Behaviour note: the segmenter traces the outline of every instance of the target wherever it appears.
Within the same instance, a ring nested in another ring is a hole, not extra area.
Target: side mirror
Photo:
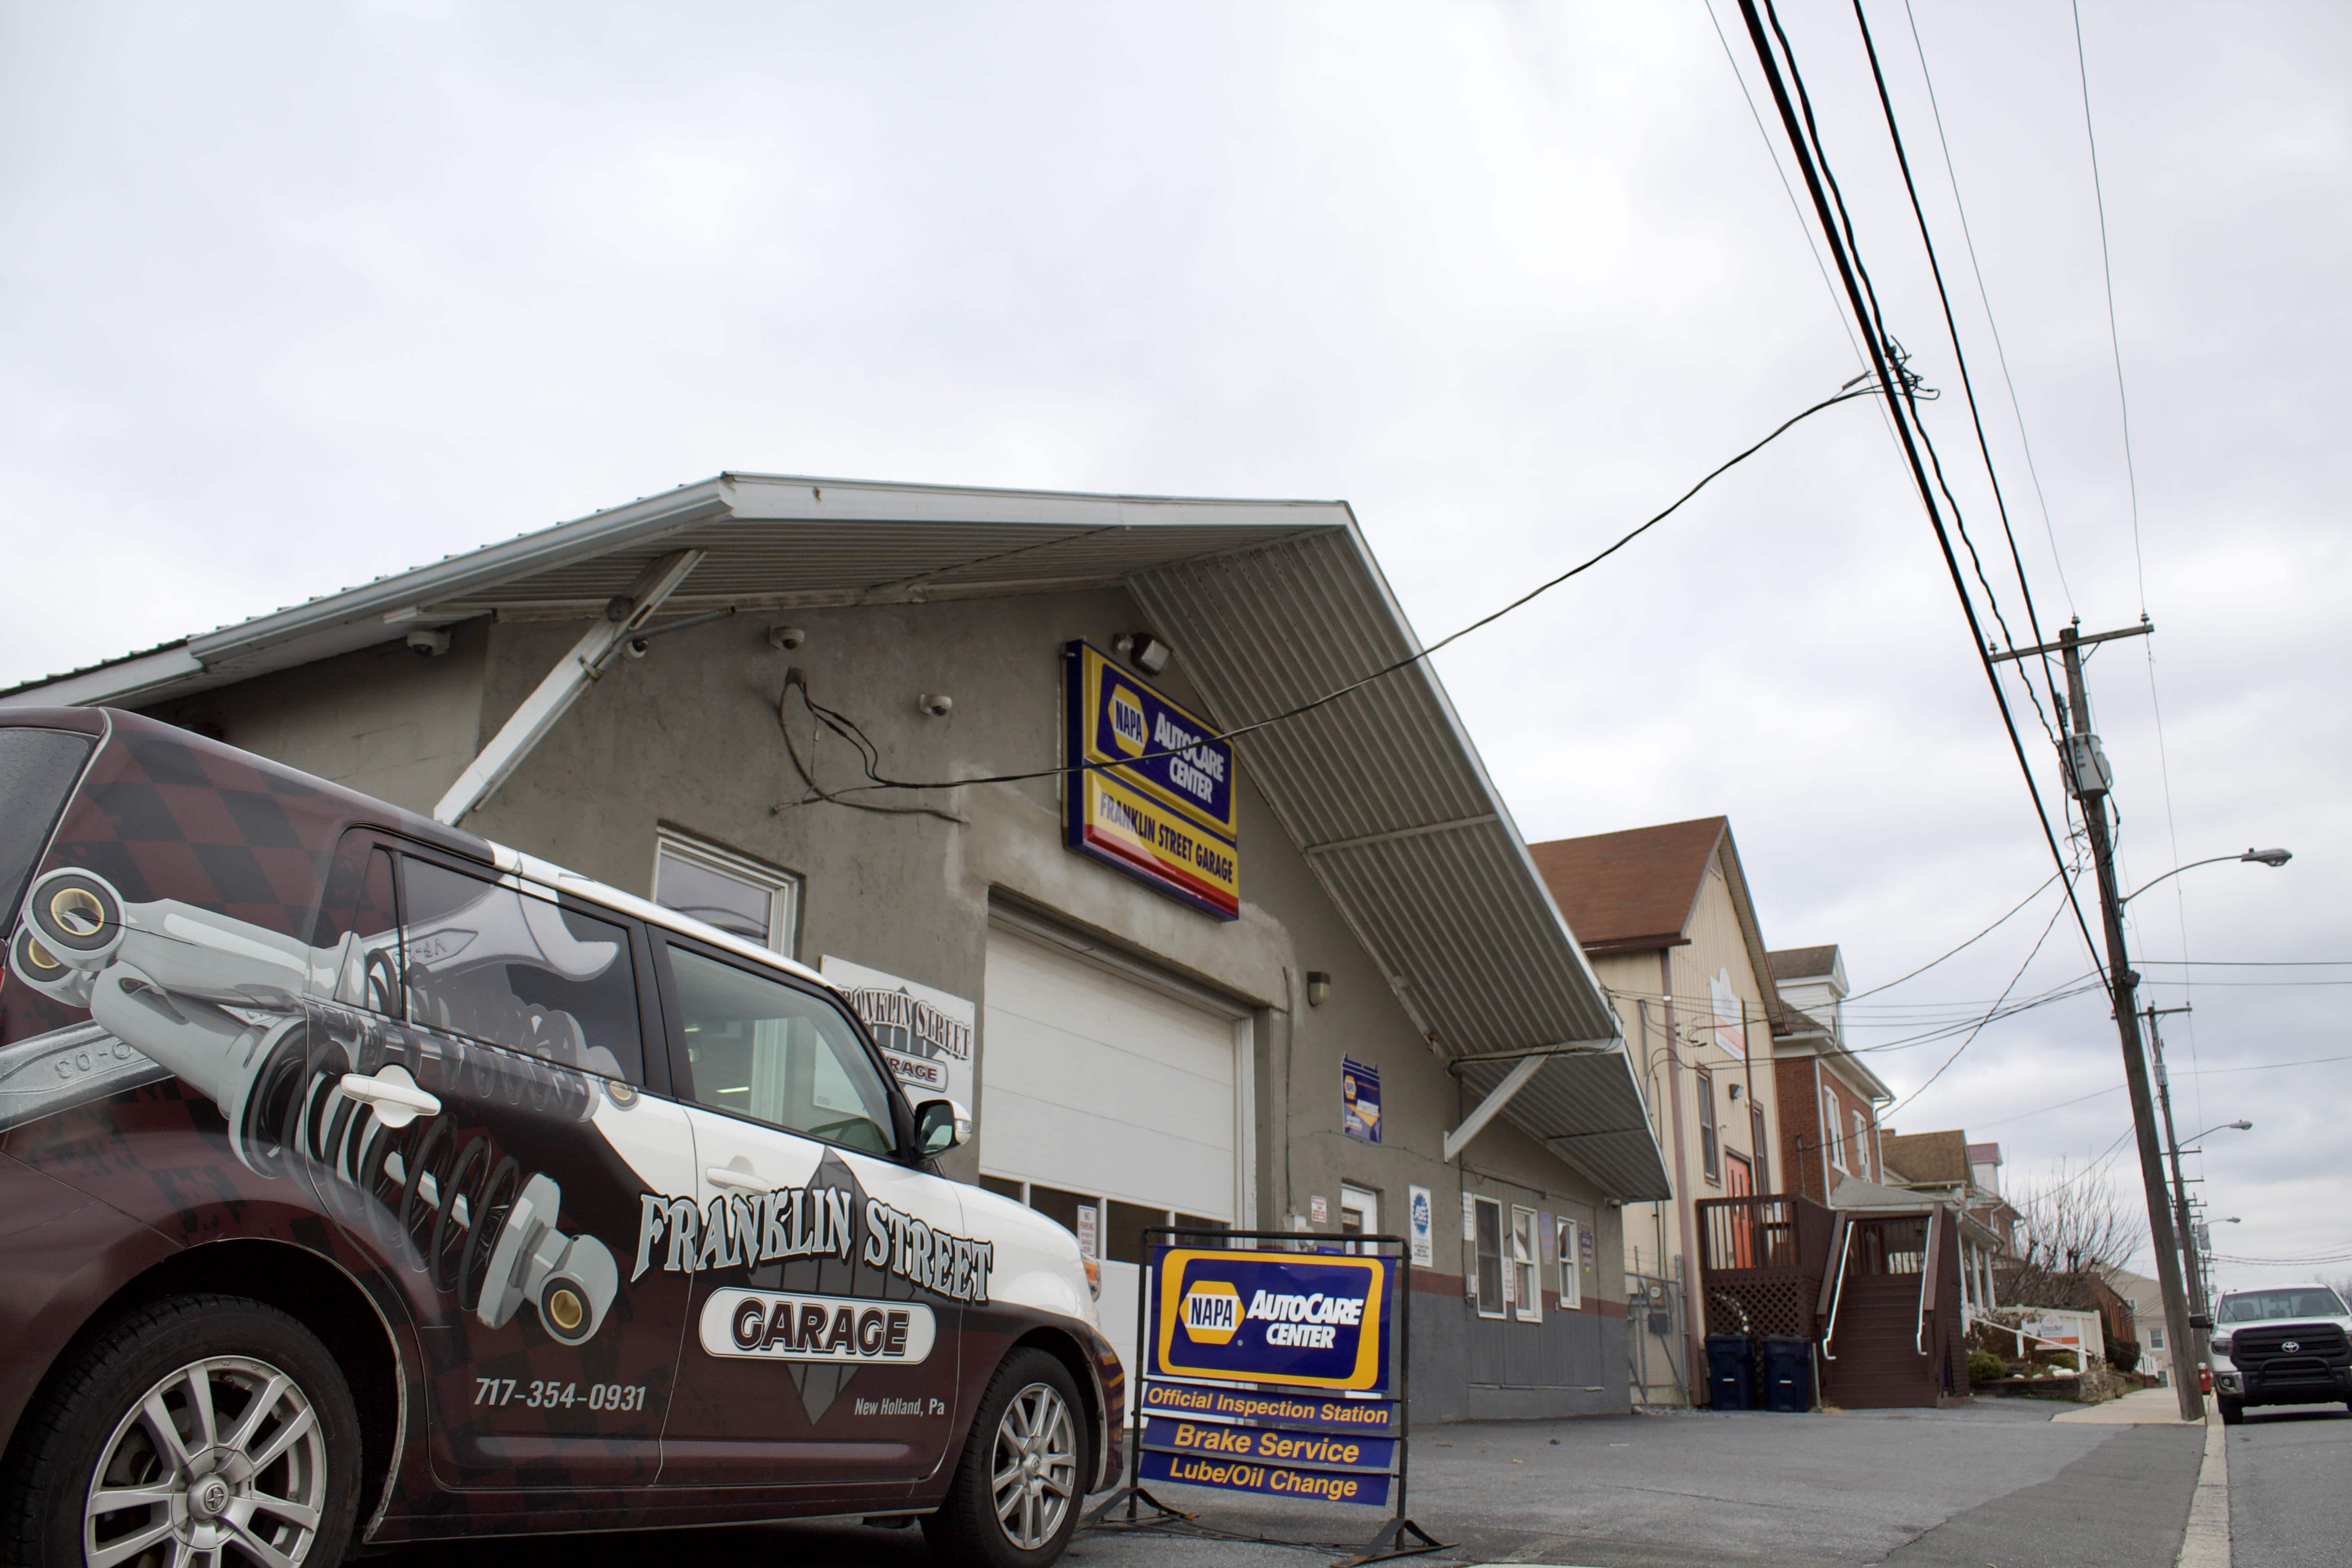
[[[917,1154],[924,1158],[933,1157],[968,1142],[974,1129],[971,1114],[961,1104],[950,1099],[936,1099],[923,1102],[915,1109],[915,1142]]]

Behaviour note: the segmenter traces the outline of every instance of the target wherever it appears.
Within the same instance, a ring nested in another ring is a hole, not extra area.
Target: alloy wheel
[[[1067,1403],[1054,1386],[1038,1381],[1026,1385],[1014,1395],[998,1422],[992,1464],[992,1496],[997,1517],[1008,1541],[1021,1551],[1037,1551],[1055,1538],[1075,1500],[1076,1482],[1076,1424]]]
[[[101,1450],[84,1503],[85,1568],[294,1568],[307,1557],[320,1523],[327,1492],[326,1442],[310,1399],[289,1375],[268,1363],[247,1357],[219,1356],[189,1363],[157,1382],[121,1420]]]

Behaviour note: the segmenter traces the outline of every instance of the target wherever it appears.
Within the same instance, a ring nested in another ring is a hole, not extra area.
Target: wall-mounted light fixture
[[[1158,675],[1166,668],[1173,654],[1171,647],[1146,631],[1122,635],[1114,640],[1114,647],[1145,673]]]
[[[1729,1099],[1736,1102],[1741,1099],[1744,1086],[1738,1082],[1735,1081],[1729,1084]]]
[[[1313,971],[1307,973],[1307,998],[1310,1006],[1318,1007],[1327,1001],[1330,994],[1332,983],[1330,974],[1327,972]]]

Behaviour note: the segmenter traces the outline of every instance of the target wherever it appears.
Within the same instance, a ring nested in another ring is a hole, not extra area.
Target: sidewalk
[[[2117,1399],[2089,1406],[2069,1408],[2053,1417],[2053,1422],[2105,1426],[2179,1426],[2204,1423],[2185,1423],[2179,1416],[2176,1391],[2166,1386],[2135,1391]]]

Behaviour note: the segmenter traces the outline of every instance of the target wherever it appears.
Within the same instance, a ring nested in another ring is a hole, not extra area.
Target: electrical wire
[[[790,760],[806,792],[801,798],[772,805],[772,814],[821,802],[882,815],[928,816],[962,826],[967,819],[927,805],[898,806],[842,799],[840,792],[824,790],[815,780],[815,753],[817,740],[828,729],[850,743],[870,778],[878,764],[878,749],[853,720],[816,702],[809,691],[805,673],[797,666],[787,671],[784,689],[778,701],[777,720]],[[791,731],[789,708],[792,693],[798,689],[803,704],[821,729],[812,735],[810,758],[804,763]]]
[[[1935,285],[1976,437],[2011,558],[2035,647],[2046,645],[1980,415],[1958,330],[1938,258],[1914,178],[1875,47],[1860,0],[1853,0],[1853,9],[1884,117]],[[1939,467],[1937,477],[1985,593],[2005,636],[2013,640],[1967,531],[1959,507],[1945,485]],[[2053,712],[2064,714],[2049,654],[2039,655]],[[2061,739],[2042,710],[2030,676],[2023,683],[2054,747]]]
[[[2067,1108],[2125,1090],[2126,1085],[2118,1083],[2071,1099],[1987,1122],[1970,1121],[1971,1131],[1985,1131]],[[2320,1058],[2208,1069],[2191,1069],[2174,1077],[2211,1076],[2281,1069],[2352,1061],[2352,1053]]]
[[[1984,671],[2055,865],[2064,870],[2069,861],[2060,846],[1997,669],[1988,654],[1982,629],[1935,499],[1935,492],[1901,412],[1892,370],[1879,336],[1869,334],[1881,388],[1896,416],[1894,421],[1903,450],[1940,549],[1969,631],[1971,646]],[[1817,172],[1794,106],[1790,102],[1755,0],[1739,0],[1741,10],[1764,72],[1857,318],[1866,323],[1874,320],[1857,274],[1863,270],[1858,254],[1851,257],[1840,246],[1828,197],[1822,187],[1827,163]],[[2087,950],[2104,977],[2105,963],[2069,880],[2066,892]],[[1790,52],[1790,76],[1803,97],[1802,79]],[[1775,13],[1771,27],[1787,51],[1787,42]],[[1928,439],[1921,428],[1918,441]]]
[[[2113,356],[2115,365],[2138,590],[2143,617],[2147,612],[2144,557],[2141,552],[2139,508],[2129,426],[2127,400],[2116,318],[2108,230],[2087,79],[2087,67],[2078,0],[2072,0],[2071,5],[2078,58],[2078,68],[2101,245],[2101,253]]]
[[[1957,176],[1957,172],[1911,2],[1905,0],[1906,14],[1919,65],[1971,268],[2017,426],[2021,450],[2044,524],[2053,567],[2071,612],[2073,605],[2071,588],[2063,571],[2049,509],[2034,461],[2021,406],[1979,259]]]
[[[1282,711],[1208,735],[1188,746],[1145,752],[1111,762],[1075,760],[1055,767],[967,778],[925,782],[897,780],[879,773],[878,760],[869,759],[866,770],[870,782],[822,796],[844,805],[843,796],[881,790],[921,791],[1024,782],[1186,755],[1202,744],[1227,742],[1310,713],[1395,673],[1423,662],[1452,644],[1501,618],[1602,563],[1677,511],[1715,479],[1748,458],[1807,418],[1840,404],[1877,396],[1874,391],[1843,389],[1785,419],[1769,433],[1713,468],[1670,504],[1594,554],[1491,612],[1407,656],[1384,664],[1362,677]]]
[[[2024,899],[1987,926],[1955,947],[1895,979],[1851,995],[1843,1000],[1846,1005],[1899,985],[1935,967],[1981,940],[2024,909],[2065,872],[2054,872]]]
[[[1971,1029],[1952,1054],[1916,1089],[1889,1108],[1882,1116],[1890,1117],[1920,1096],[1948,1071],[1980,1036],[1984,1027],[2000,1014],[2000,1007],[2038,956],[2063,912],[2063,907],[2053,910],[2050,920],[1995,1005]]]

